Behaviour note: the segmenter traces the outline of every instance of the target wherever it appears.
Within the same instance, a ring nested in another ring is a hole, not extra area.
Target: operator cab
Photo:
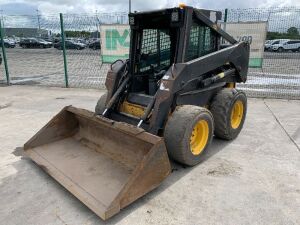
[[[197,17],[196,13],[199,12],[207,18],[214,17],[212,23],[216,23],[221,17],[221,13],[216,11],[197,9],[190,7],[179,7],[147,12],[137,12],[129,14],[129,22],[131,31],[128,73],[132,75],[131,80],[126,90],[125,94],[120,100],[118,112],[122,114],[130,115],[139,118],[144,115],[145,109],[154,102],[155,96],[161,84],[161,80],[173,64],[184,63],[218,50],[219,46],[220,35],[212,28],[208,26]]]
[[[180,7],[162,10],[129,14],[129,21],[131,29],[130,64],[130,73],[134,74],[130,92],[153,96],[157,91],[159,87],[161,79],[173,63],[180,63],[189,61],[218,50],[220,36],[212,29],[207,26],[194,15],[189,18],[187,11],[189,7]],[[198,9],[190,9],[200,11],[209,18],[213,14],[215,24],[221,17],[221,12]],[[189,23],[191,28],[190,31],[186,31],[186,23]]]
[[[131,62],[131,71],[134,75],[134,78],[131,92],[137,92],[152,96],[155,94],[159,86],[159,82],[171,65],[175,62],[177,41],[179,36],[179,30],[178,28],[183,26],[183,22],[184,11],[179,8],[174,8],[165,10],[153,11],[149,13],[135,13],[129,15],[129,21],[131,28],[132,39],[130,56]]]

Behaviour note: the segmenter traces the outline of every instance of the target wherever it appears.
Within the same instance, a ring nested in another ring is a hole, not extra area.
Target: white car
[[[270,47],[273,42],[275,41],[273,40],[266,40],[265,45],[264,46],[265,50],[270,50]]]
[[[272,50],[275,51],[281,52],[286,51],[291,51],[296,52],[296,51],[300,52],[300,40],[290,40],[279,44],[273,45],[272,46]]]
[[[50,42],[40,38],[37,38],[37,40],[38,40],[42,43],[46,44],[47,45],[52,45],[52,42]]]
[[[267,40],[265,43],[265,50],[268,51],[272,50],[273,45],[275,45],[280,44],[284,42],[289,41],[289,39],[276,39],[272,40]]]

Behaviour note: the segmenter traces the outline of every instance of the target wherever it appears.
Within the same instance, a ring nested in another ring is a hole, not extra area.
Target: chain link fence
[[[5,39],[4,39],[10,78],[10,84],[23,84],[38,85],[42,84],[48,86],[64,86],[64,70],[62,53],[52,48],[52,39],[49,41],[49,37],[60,32],[60,21],[57,15],[40,16],[26,15],[17,16],[14,15],[10,16],[5,16],[2,21],[3,21],[4,33]]]
[[[300,24],[300,8],[288,8],[275,8],[263,9],[259,8],[245,9],[228,9],[227,14],[227,22],[239,23],[248,22],[267,22],[267,30],[266,39],[271,41],[266,43],[263,55],[262,66],[257,68],[249,68],[248,79],[245,84],[239,84],[238,87],[246,91],[249,96],[256,97],[278,98],[295,99],[300,99]]]
[[[3,16],[2,20],[3,35],[11,84],[24,84],[65,87],[67,83],[69,87],[103,88],[109,64],[102,63],[100,44],[100,26],[104,24],[117,25],[129,23],[127,13],[96,13],[92,14],[64,14],[62,22],[59,15]],[[267,22],[266,39],[271,41],[263,51],[261,65],[249,69],[247,84],[238,84],[239,88],[245,90],[249,96],[258,97],[300,99],[300,48],[289,49],[283,46],[284,42],[300,40],[300,8],[272,8],[268,9],[233,9],[223,10],[223,19],[228,23]],[[4,65],[1,65],[0,83],[6,83]],[[66,64],[64,58],[62,40],[62,27],[65,35],[65,48]],[[253,23],[254,29],[256,25]]]
[[[2,17],[3,35],[10,79],[10,84],[22,84],[52,86],[65,87],[68,83],[68,87],[100,88],[104,87],[106,75],[109,65],[102,63],[100,47],[100,34],[99,29],[102,24],[128,24],[127,13],[103,13],[90,15],[80,14],[70,14],[62,15],[63,21],[61,21],[59,15],[11,15]],[[66,63],[64,63],[64,57],[61,37],[63,27],[65,38],[65,49]],[[0,83],[6,83],[4,66],[1,66]],[[65,66],[67,72],[65,74]]]
[[[66,54],[67,58],[67,62],[69,83],[70,87],[83,87],[96,88],[103,87],[105,81],[108,65],[102,63],[100,47],[100,25],[107,24],[118,24],[127,23],[127,13],[114,13],[116,14],[106,13],[108,14],[82,15],[71,14],[71,15],[63,15],[64,21],[64,28],[67,39],[66,41],[74,39],[86,46],[81,50],[67,48]]]

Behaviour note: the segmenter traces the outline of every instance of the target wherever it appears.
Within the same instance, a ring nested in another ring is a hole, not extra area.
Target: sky
[[[40,14],[49,14],[62,12],[63,13],[81,13],[110,12],[128,12],[128,0],[0,0],[0,14],[9,15],[21,15],[36,14],[38,9]],[[180,1],[174,0],[132,0],[132,11],[141,11],[168,7],[177,6],[179,2],[182,2],[195,7],[213,9],[236,8],[246,8],[269,7],[276,7],[293,6],[300,7],[300,0],[246,0],[248,1],[240,0],[184,0]]]

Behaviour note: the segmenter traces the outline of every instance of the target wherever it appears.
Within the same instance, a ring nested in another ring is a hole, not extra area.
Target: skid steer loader
[[[169,158],[186,165],[193,166],[203,160],[213,136],[228,140],[234,139],[240,133],[246,116],[247,102],[245,94],[235,89],[235,83],[246,82],[249,56],[249,44],[245,42],[238,42],[219,27],[216,22],[221,19],[221,12],[182,6],[179,7],[147,12],[129,13],[129,22],[131,30],[129,60],[118,60],[112,64],[106,79],[107,92],[101,96],[96,106],[95,113],[70,106],[66,107],[24,145],[24,149],[29,157],[104,220],[109,218],[137,199],[158,186],[169,174],[171,169]],[[220,44],[222,40],[231,44],[222,50]]]

